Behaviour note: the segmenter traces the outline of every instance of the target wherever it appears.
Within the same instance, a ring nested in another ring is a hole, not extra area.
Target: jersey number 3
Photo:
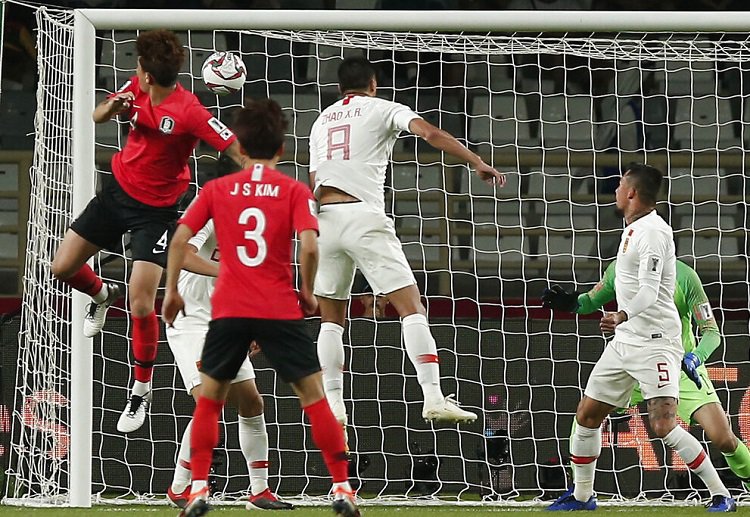
[[[257,253],[254,257],[249,256],[246,246],[237,246],[237,254],[241,263],[249,267],[256,267],[263,263],[267,255],[267,244],[263,236],[266,224],[266,219],[262,210],[252,207],[242,211],[238,221],[240,225],[247,225],[250,219],[255,219],[256,223],[254,230],[245,230],[244,234],[244,238],[255,243],[257,247]]]
[[[350,160],[350,142],[351,126],[348,124],[339,126],[328,128],[327,143],[327,159],[330,160],[334,159],[333,155],[335,152],[339,152],[343,153],[343,156],[337,156],[336,159]]]

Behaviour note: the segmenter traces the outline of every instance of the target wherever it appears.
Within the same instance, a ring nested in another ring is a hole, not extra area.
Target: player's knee
[[[134,293],[131,291],[129,298],[131,312],[134,317],[141,318],[148,316],[152,312],[154,311],[154,298],[144,293]]]
[[[241,417],[251,417],[263,414],[264,408],[264,404],[261,396],[258,393],[257,396],[251,397],[240,397],[238,403],[238,412]]]
[[[664,438],[674,429],[677,424],[674,418],[659,418],[650,420],[651,428],[654,435],[658,438]]]
[[[51,272],[55,279],[60,281],[64,281],[71,277],[75,273],[70,266],[56,256],[55,257],[51,265]]]
[[[737,443],[738,439],[732,432],[726,432],[728,433],[723,433],[719,436],[715,438],[711,438],[711,442],[723,453],[728,454],[734,453],[737,447]]]

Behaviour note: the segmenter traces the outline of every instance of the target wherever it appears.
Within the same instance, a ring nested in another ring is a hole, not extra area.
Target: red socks
[[[312,437],[315,443],[320,450],[334,483],[348,482],[348,462],[345,450],[345,442],[341,424],[336,420],[331,411],[327,400],[324,398],[302,409],[308,417],[312,428]]]
[[[133,328],[132,335],[132,348],[135,361],[134,372],[135,380],[143,383],[147,383],[151,381],[154,363],[157,352],[157,344],[159,328],[157,318],[155,312],[151,312],[150,314],[142,318],[132,317]]]
[[[198,401],[194,412],[191,436],[191,473],[193,482],[207,480],[212,460],[213,451],[219,440],[219,416],[224,405],[223,401],[212,400],[201,396]]]
[[[103,283],[101,279],[88,264],[84,264],[75,274],[64,281],[74,289],[93,297],[101,291]]]

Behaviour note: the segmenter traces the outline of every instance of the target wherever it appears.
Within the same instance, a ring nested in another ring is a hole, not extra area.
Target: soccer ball
[[[215,52],[208,57],[202,66],[202,75],[204,82],[209,90],[214,93],[219,95],[223,95],[239,91],[246,79],[246,69],[245,65],[239,56],[231,52],[224,51]]]

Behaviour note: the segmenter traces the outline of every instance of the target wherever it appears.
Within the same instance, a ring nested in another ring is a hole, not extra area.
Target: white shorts
[[[199,370],[200,361],[206,334],[208,330],[207,326],[203,328],[171,328],[167,327],[166,332],[167,340],[188,394],[197,386],[201,385],[201,376]],[[238,383],[248,380],[255,379],[254,367],[247,356],[232,383]]]
[[[338,300],[348,300],[357,268],[361,271],[373,290],[374,294],[386,294],[417,283],[403,251],[401,243],[395,232],[393,221],[382,212],[371,207],[364,202],[322,205],[319,212],[319,226],[320,236],[318,241],[320,256],[314,291],[315,295]]]
[[[640,384],[643,398],[647,400],[657,397],[672,397],[679,400],[679,386],[682,356],[682,346],[678,342],[674,345],[652,345],[640,346],[613,340],[607,346],[591,372],[585,391],[587,397],[617,407],[627,407],[633,389],[636,383]]]

